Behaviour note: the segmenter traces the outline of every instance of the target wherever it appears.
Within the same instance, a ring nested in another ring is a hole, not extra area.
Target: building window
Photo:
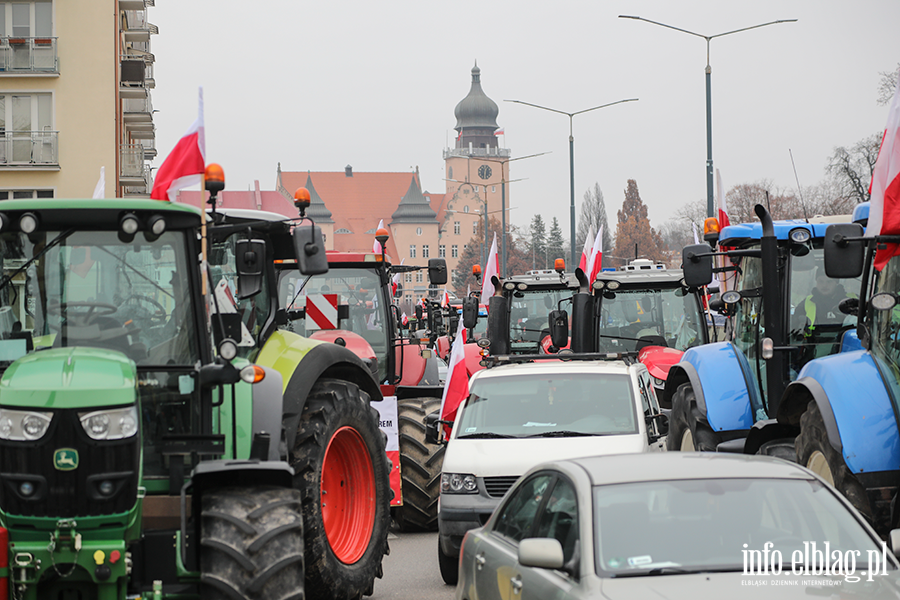
[[[477,221],[473,221],[473,234],[476,234],[477,232],[478,227],[478,223]]]
[[[420,236],[421,234],[422,236],[422,228],[420,227],[419,226],[416,230],[416,235]]]
[[[448,169],[448,179],[453,179],[453,171],[452,166],[449,166]]]
[[[444,245],[439,245],[439,258],[446,258],[446,246]]]
[[[50,94],[0,94],[0,130],[7,134],[0,146],[0,164],[58,164],[57,151],[57,132],[52,131],[52,98]]]
[[[409,249],[410,255],[409,253],[410,258],[416,258],[416,245],[410,245],[410,251]]]
[[[492,193],[496,193],[496,186],[491,186],[491,191]]]
[[[458,236],[461,232],[461,225],[459,221],[455,221],[454,224],[454,234]]]
[[[429,245],[423,245],[422,248],[422,258],[429,258],[430,256],[430,252]]]
[[[412,273],[408,273],[405,275],[405,279],[406,283],[412,283]]]
[[[338,234],[353,234],[351,233],[353,232],[348,229],[344,228],[340,228],[333,233]]]
[[[459,254],[457,245],[452,245],[451,248],[451,257],[454,258],[458,258]]]
[[[465,205],[463,211],[465,213],[469,213],[469,206],[467,205]]]
[[[0,201],[4,200],[15,199],[51,198],[53,198],[54,194],[53,190],[0,190]]]
[[[415,277],[416,281],[416,283],[422,283],[423,281],[423,276],[421,272],[417,272]]]
[[[37,1],[35,2],[16,3],[4,2],[0,3],[0,36],[9,36],[15,38],[26,38],[30,37],[47,38],[52,36],[52,3],[48,1]]]

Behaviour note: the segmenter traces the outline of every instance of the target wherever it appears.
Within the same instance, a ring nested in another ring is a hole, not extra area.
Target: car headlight
[[[132,406],[124,408],[101,410],[78,414],[79,418],[84,429],[88,436],[96,440],[112,440],[128,438],[136,434],[138,427],[138,418],[136,406]]]
[[[475,476],[470,474],[446,473],[442,473],[441,480],[441,492],[451,494],[471,494],[478,493],[477,484]]]
[[[0,407],[0,439],[15,441],[31,441],[39,439],[46,433],[53,416],[53,412],[44,412],[13,410]]]

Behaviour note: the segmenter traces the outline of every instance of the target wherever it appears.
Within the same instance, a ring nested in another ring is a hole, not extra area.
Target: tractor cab
[[[502,335],[509,340],[509,354],[537,354],[541,352],[541,341],[550,335],[549,314],[552,310],[562,309],[571,314],[572,295],[578,290],[578,283],[573,273],[559,273],[555,271],[533,271],[519,276],[512,276],[503,280],[501,286],[501,294],[505,297],[508,310],[507,318],[503,319],[504,315],[497,315],[499,319],[506,321],[505,331]],[[489,313],[489,319],[494,319],[493,313]],[[489,331],[494,331],[489,324]]]

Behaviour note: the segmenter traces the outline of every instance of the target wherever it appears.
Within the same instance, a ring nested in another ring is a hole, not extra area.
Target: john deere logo
[[[78,467],[79,459],[78,453],[75,449],[69,448],[59,448],[54,453],[54,466],[57,470],[66,471],[70,471],[75,469]]]

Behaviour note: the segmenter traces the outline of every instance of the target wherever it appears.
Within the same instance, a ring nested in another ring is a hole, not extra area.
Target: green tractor
[[[211,224],[197,208],[151,200],[24,200],[5,202],[0,209],[0,535],[0,577],[5,554],[9,565],[0,590],[15,599],[236,598],[356,598],[371,592],[387,546],[389,515],[388,467],[376,412],[368,403],[381,397],[364,363],[346,349],[275,331],[271,249],[239,231]],[[320,273],[327,265],[317,228],[299,226],[292,239],[302,268]],[[238,314],[234,298],[255,308],[251,315]]]

